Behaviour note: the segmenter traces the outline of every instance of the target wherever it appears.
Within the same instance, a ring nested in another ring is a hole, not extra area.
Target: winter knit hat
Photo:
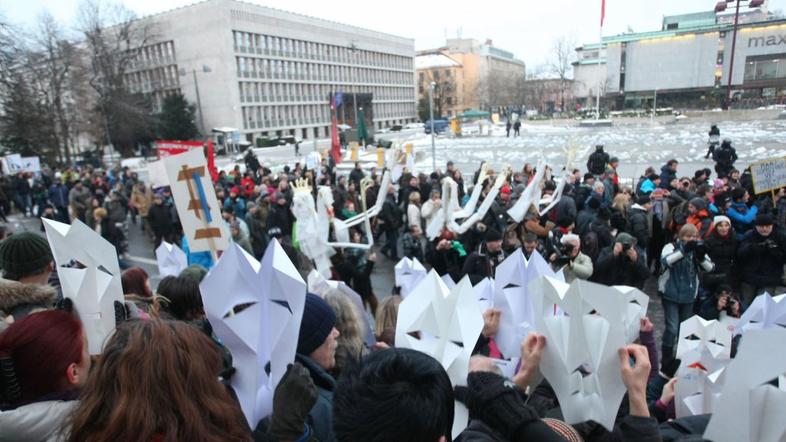
[[[773,216],[767,213],[759,213],[756,218],[754,222],[755,226],[762,226],[773,225],[774,221]]]
[[[697,198],[690,199],[689,204],[694,206],[695,207],[697,211],[705,210],[707,208],[707,204],[705,200],[702,198]]]
[[[485,238],[484,238],[486,242],[502,241],[502,234],[497,230],[493,228],[490,229],[486,231]]]
[[[36,272],[40,271],[53,261],[53,256],[48,243],[42,236],[29,232],[23,232],[12,235],[0,243],[0,267],[3,271],[6,277],[10,279],[18,279]]]
[[[722,222],[729,223],[727,224],[731,225],[731,223],[730,219],[726,216],[722,215],[718,215],[713,218],[713,224],[717,225]]]
[[[619,243],[633,245],[636,243],[636,239],[631,235],[627,233],[623,232],[622,232],[617,235],[615,239],[615,243]]]
[[[301,322],[297,348],[297,353],[307,356],[320,347],[331,332],[336,323],[336,315],[329,305],[321,298],[315,294],[307,293]]]

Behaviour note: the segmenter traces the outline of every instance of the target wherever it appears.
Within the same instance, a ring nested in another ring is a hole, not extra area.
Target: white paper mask
[[[396,347],[409,348],[423,352],[435,358],[445,369],[454,385],[466,385],[470,357],[484,324],[469,278],[465,276],[452,290],[448,289],[433,269],[414,290],[410,296],[403,300],[399,307],[396,332]],[[468,422],[468,413],[463,405],[456,403],[453,433],[457,435],[465,428]]]
[[[782,351],[786,337],[786,330],[779,328],[762,330],[749,330],[742,339],[736,357],[729,364],[726,375],[727,379],[703,437],[718,442],[735,442],[740,441],[763,442],[781,442],[786,440],[786,389],[783,376],[786,371],[786,352]],[[775,380],[780,385],[776,386],[769,384]]]
[[[70,225],[42,218],[47,236],[55,261],[64,297],[72,300],[84,325],[90,354],[97,355],[101,353],[104,342],[113,332],[116,326],[114,305],[115,301],[124,302],[120,270],[115,247],[96,232],[77,219]],[[85,268],[63,267],[67,265],[73,265],[75,260]]]
[[[509,256],[497,267],[494,281],[495,291],[493,299],[493,306],[501,311],[499,331],[494,338],[504,357],[512,357],[519,354],[520,343],[527,334],[535,329],[531,296],[529,285],[530,281],[545,276],[556,277],[554,271],[537,252],[533,252],[528,262],[520,249]]]
[[[609,287],[576,279],[569,285],[547,276],[531,282],[532,297],[537,330],[546,336],[547,342],[540,369],[553,388],[559,400],[566,423],[572,424],[592,419],[611,431],[621,401],[626,390],[621,379],[618,349],[629,344],[627,324],[632,321],[628,307],[630,296],[616,287]],[[565,317],[554,313],[554,303],[565,313]]]
[[[201,283],[200,289],[206,314],[216,334],[232,353],[236,370],[231,380],[244,414],[250,426],[255,427],[260,420],[272,412],[272,400],[275,387],[286,372],[286,366],[294,360],[305,300],[306,286],[279,243],[275,240],[268,246],[261,264],[241,248],[233,243]],[[252,305],[233,315],[236,306],[245,304]],[[270,363],[270,375],[266,374],[266,366]]]
[[[426,276],[427,272],[424,266],[415,258],[411,259],[406,257],[400,260],[395,266],[394,270],[395,278],[395,284],[401,288],[401,294],[402,298],[408,296],[412,291]]]
[[[177,245],[162,241],[161,245],[155,250],[159,272],[162,277],[169,276],[177,276],[188,266],[187,262],[187,258],[184,252]]]
[[[786,294],[773,297],[766,293],[755,298],[754,300],[738,321],[735,334],[741,334],[749,330],[760,329],[767,329],[777,326],[786,327]]]

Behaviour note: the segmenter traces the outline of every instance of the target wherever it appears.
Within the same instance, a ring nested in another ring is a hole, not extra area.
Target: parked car
[[[438,120],[434,120],[434,125],[433,123],[435,133],[440,134],[438,133],[443,133],[447,131],[449,127],[449,121],[442,119]],[[432,125],[430,120],[424,123],[424,129],[426,134],[430,134]]]

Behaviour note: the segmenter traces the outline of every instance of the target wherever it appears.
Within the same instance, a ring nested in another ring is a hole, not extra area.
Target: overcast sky
[[[554,40],[563,36],[572,37],[580,44],[598,41],[601,0],[502,0],[495,2],[396,0],[390,1],[350,0],[248,0],[249,2],[413,38],[417,50],[437,47],[443,44],[446,36],[454,37],[460,32],[464,38],[492,39],[495,46],[512,52],[527,63],[529,69],[546,62]],[[626,31],[629,27],[637,32],[661,29],[662,16],[711,10],[717,0],[607,0],[605,35],[615,35]],[[72,27],[80,0],[0,0],[0,11],[11,23],[29,25],[35,22],[37,15],[47,8],[64,26]],[[118,0],[139,15],[147,15],[194,3],[188,0]],[[769,10],[786,10],[786,0],[769,0]]]

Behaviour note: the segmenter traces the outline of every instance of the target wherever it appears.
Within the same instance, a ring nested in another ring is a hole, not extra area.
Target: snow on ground
[[[586,169],[586,160],[596,144],[603,144],[607,153],[620,159],[620,173],[626,177],[638,177],[649,165],[658,169],[670,159],[675,158],[680,162],[679,173],[687,175],[699,168],[712,167],[712,161],[703,159],[707,149],[707,134],[710,124],[685,120],[679,122],[627,124],[604,128],[563,127],[549,124],[523,124],[520,138],[506,138],[504,127],[496,126],[492,129],[492,135],[459,138],[437,137],[436,144],[437,163],[443,165],[450,158],[464,172],[470,172],[476,169],[483,160],[496,167],[508,164],[518,170],[526,163],[536,164],[541,155],[554,166],[563,167],[564,149],[574,143],[578,148],[579,154],[575,165],[582,169]],[[731,139],[740,157],[736,165],[741,168],[752,162],[776,156],[786,156],[786,120],[768,120],[764,121],[727,121],[718,123],[723,138]],[[431,141],[429,136],[422,134],[415,136],[409,135],[417,150],[424,150],[428,153],[419,168],[430,168]]]

